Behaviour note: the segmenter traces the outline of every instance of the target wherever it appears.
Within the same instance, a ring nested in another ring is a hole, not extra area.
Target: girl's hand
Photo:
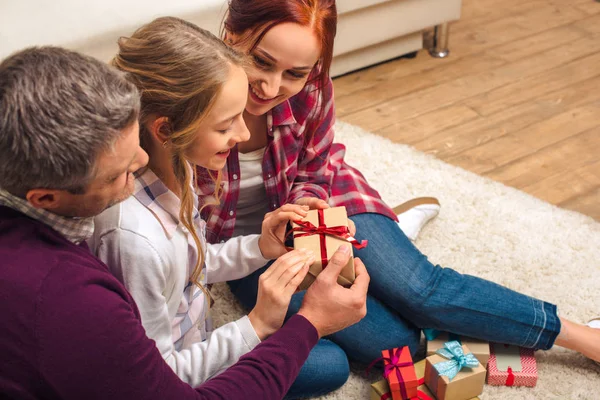
[[[286,228],[289,221],[298,221],[307,216],[308,206],[304,206],[292,204],[286,204],[281,207],[265,215],[262,225],[262,230],[258,244],[263,257],[267,259],[274,259],[281,256],[287,252],[284,244]]]
[[[351,219],[348,219],[348,223],[349,231],[350,235],[354,237],[356,233],[356,227],[354,223]]]
[[[257,300],[255,307],[248,315],[254,329],[262,341],[279,329],[282,325],[293,294],[306,275],[315,258],[311,250],[301,249],[289,252],[280,257],[260,276],[259,280]]]
[[[312,197],[304,197],[306,198],[301,198],[296,201],[295,204],[301,205],[308,206],[310,210],[319,209],[324,209],[329,208],[329,207],[328,203],[324,200],[318,198]]]

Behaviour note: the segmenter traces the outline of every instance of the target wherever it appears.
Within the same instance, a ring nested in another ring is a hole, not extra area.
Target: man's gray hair
[[[131,125],[138,117],[140,104],[138,91],[134,85],[128,81],[123,73],[96,59],[58,47],[41,47],[26,49],[7,58],[0,65],[0,188],[22,198],[30,190],[36,188],[61,189],[76,193],[83,193],[94,176],[96,161],[99,155],[112,147],[124,129]]]

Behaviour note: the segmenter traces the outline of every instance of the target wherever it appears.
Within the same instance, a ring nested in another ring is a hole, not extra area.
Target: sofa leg
[[[430,56],[437,58],[446,58],[449,54],[448,44],[449,32],[449,23],[444,23],[434,27],[433,36],[432,46],[429,50]]]

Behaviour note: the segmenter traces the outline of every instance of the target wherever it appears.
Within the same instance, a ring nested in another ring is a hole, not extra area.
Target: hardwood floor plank
[[[452,52],[458,54],[470,54],[487,51],[505,43],[513,42],[532,35],[582,19],[588,15],[572,7],[547,5],[543,7],[535,7],[529,11],[517,14],[486,24],[463,30],[457,28],[452,34]]]
[[[521,79],[464,101],[465,104],[484,116],[491,115],[504,109],[544,95],[545,94],[595,77],[600,75],[600,52],[573,61],[525,79]],[[600,34],[592,38],[600,43]]]
[[[595,15],[600,14],[600,2],[595,1],[591,0],[586,0],[576,5],[576,8],[581,11],[585,12],[587,14],[591,15]]]
[[[511,42],[505,44],[493,49],[488,50],[485,54],[489,54],[501,59],[508,61],[515,61],[530,56],[535,53],[544,51],[566,43],[574,41],[580,38],[586,34],[583,30],[570,25],[564,25],[555,28],[540,32],[540,33]]]
[[[376,132],[396,142],[412,144],[434,133],[456,126],[460,126],[465,123],[479,118],[479,114],[469,107],[462,105],[454,105],[448,107],[442,108],[423,115],[394,124]]]
[[[445,160],[452,156],[506,134],[517,131],[566,111],[600,99],[600,76],[596,78],[553,92],[529,102],[511,107],[489,117],[481,117],[475,120],[438,133],[430,136],[423,140],[414,144],[417,149],[433,154]]]
[[[577,21],[572,25],[581,29],[588,33],[592,34],[596,34],[600,33],[600,14],[584,19]]]
[[[521,188],[526,192],[553,204],[559,204],[570,200],[576,197],[584,195],[593,190],[600,187],[600,160],[574,169],[567,169],[529,184]]]
[[[584,195],[578,196],[565,202],[557,204],[561,207],[582,213],[600,221],[600,188],[598,188],[589,192]]]
[[[600,154],[600,142],[597,138],[600,134],[600,127],[595,127],[545,149],[483,174],[490,178],[520,189],[526,187],[532,182],[557,174],[564,170],[564,166],[568,165],[570,169],[577,169],[584,165],[598,161],[597,154]]]
[[[461,166],[468,165],[470,170],[479,174],[483,174],[539,151],[542,149],[589,130],[597,126],[600,113],[600,101],[589,105],[559,114],[551,118],[529,126],[520,131],[503,135],[482,145],[475,147],[451,157],[446,160],[455,165]]]

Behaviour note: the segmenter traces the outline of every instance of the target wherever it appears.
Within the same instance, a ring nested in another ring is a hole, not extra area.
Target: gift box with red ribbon
[[[426,361],[422,360],[414,364],[416,375],[418,379],[417,396],[412,398],[411,400],[435,400],[435,398],[424,382],[425,367]],[[391,400],[392,398],[388,383],[385,379],[383,379],[372,384],[371,386],[370,400]],[[479,400],[479,397],[474,397],[468,400]]]
[[[340,246],[349,246],[352,253],[352,247],[359,249],[367,246],[367,241],[359,242],[349,234],[347,211],[345,207],[334,207],[322,210],[310,210],[303,220],[292,223],[292,229],[294,248],[306,248],[312,250],[316,257],[316,261],[310,266],[309,271],[299,288],[301,290],[307,289],[314,281],[318,275],[327,265],[332,256]],[[342,270],[338,278],[339,285],[350,287],[355,280],[354,262],[352,256],[348,263]]]
[[[403,400],[410,399],[417,396],[418,379],[416,375],[415,367],[408,346],[403,346],[405,347],[382,351],[382,355],[384,364],[384,376],[389,385],[393,400]]]
[[[505,344],[491,343],[490,345],[491,351],[488,366],[488,372],[487,383],[491,385],[504,386],[525,386],[532,387],[536,386],[537,380],[537,366],[533,350]]]

